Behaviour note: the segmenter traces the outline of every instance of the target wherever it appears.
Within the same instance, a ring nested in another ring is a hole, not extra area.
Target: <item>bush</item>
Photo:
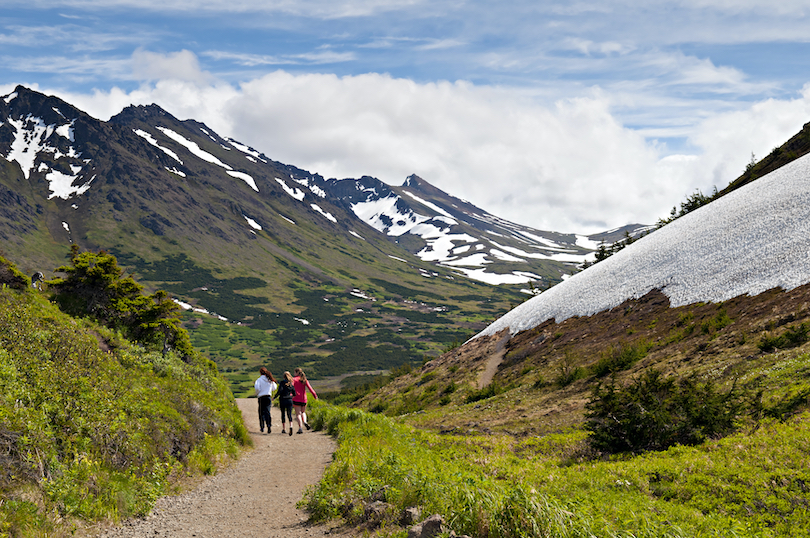
[[[119,267],[115,257],[103,251],[97,253],[87,252],[80,253],[76,244],[71,247],[70,264],[55,269],[68,276],[49,282],[55,291],[55,301],[65,313],[78,317],[89,317],[110,328],[124,332],[125,336],[140,343],[167,351],[170,345],[184,355],[194,353],[188,333],[179,326],[179,308],[162,289],[151,295],[144,295],[142,286],[129,277],[124,277],[124,270]]]
[[[123,339],[120,335],[89,321],[70,318],[45,300],[41,295],[0,289],[0,491],[0,536],[56,535],[46,529],[69,516],[89,520],[104,518],[115,520],[148,513],[156,498],[166,492],[171,472],[206,467],[205,461],[224,451],[234,455],[237,445],[251,442],[229,390],[211,362],[197,354],[181,360],[176,353],[149,352]],[[31,506],[11,503],[6,493],[26,489],[37,502]],[[30,515],[9,517],[9,510],[33,510]],[[114,342],[114,349],[107,351],[100,349],[100,342]]]
[[[0,285],[4,285],[16,289],[21,289],[26,288],[30,280],[21,272],[17,268],[15,264],[0,256]]]
[[[617,388],[613,379],[607,386],[598,385],[594,388],[591,399],[586,406],[586,430],[590,432],[589,443],[596,450],[611,453],[663,450],[675,445],[695,445],[709,438],[725,435],[733,431],[735,422],[743,413],[756,408],[757,400],[752,400],[750,395],[734,386],[725,393],[719,393],[711,381],[699,381],[695,375],[680,379],[672,377],[664,378],[661,372],[653,369],[647,371],[626,388]]]
[[[591,373],[597,377],[601,377],[628,369],[640,360],[646,356],[651,346],[645,339],[631,344],[624,344],[613,348],[602,354],[602,357],[593,365],[590,368]]]
[[[763,335],[757,347],[763,352],[770,352],[779,349],[787,349],[799,346],[807,342],[810,338],[810,327],[806,322],[801,324],[787,329],[786,332],[778,336],[771,336],[767,334]]]
[[[480,390],[474,391],[467,395],[466,399],[466,403],[472,403],[493,397],[505,391],[497,382],[493,382]]]

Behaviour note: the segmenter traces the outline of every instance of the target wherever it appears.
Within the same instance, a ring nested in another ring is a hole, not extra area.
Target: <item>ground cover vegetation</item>
[[[488,538],[539,537],[673,537],[808,536],[807,487],[807,438],[810,416],[803,412],[783,421],[768,420],[753,428],[693,446],[676,445],[665,451],[648,452],[634,457],[581,459],[576,450],[588,441],[581,429],[538,437],[489,436],[483,435],[451,436],[417,428],[383,415],[323,404],[312,411],[310,420],[318,427],[338,436],[340,447],[319,485],[308,492],[306,503],[316,521],[337,518],[383,536],[406,536],[406,530],[398,523],[404,509],[417,506],[423,515],[441,513],[448,528],[456,533]],[[364,509],[372,501],[386,502],[382,517],[370,522]]]
[[[389,516],[375,532],[385,535],[405,535],[398,518],[401,510],[411,504],[442,515],[456,533],[488,536],[810,536],[807,448],[802,441],[810,422],[810,345],[808,341],[810,285],[786,292],[777,288],[754,297],[743,296],[718,304],[695,304],[671,309],[667,298],[658,291],[593,316],[546,323],[514,336],[500,335],[472,340],[412,369],[393,372],[388,383],[340,395],[334,400],[352,408],[328,407],[316,412],[326,431],[337,431],[341,449],[321,485],[311,493],[308,502],[316,516],[360,523],[364,504],[383,497],[390,505]],[[483,376],[494,357],[498,366],[490,381]]]
[[[53,287],[44,291],[32,289],[26,276],[20,287],[20,274],[9,260],[0,259],[0,485],[0,536],[67,536],[97,520],[119,520],[148,513],[157,498],[171,491],[190,476],[215,472],[218,466],[236,457],[241,447],[250,442],[230,390],[213,363],[186,345],[188,340],[160,294],[142,295],[136,282],[123,275],[114,259],[102,253],[80,253],[73,250],[65,278],[52,281]],[[61,304],[71,315],[56,307]]]
[[[421,282],[405,277],[406,273],[368,279],[362,290],[302,271],[297,274],[305,277],[275,282],[255,277],[226,277],[200,266],[184,254],[173,254],[152,262],[121,252],[116,257],[145,281],[158,285],[171,295],[193,303],[207,312],[183,311],[179,316],[194,348],[215,361],[237,398],[252,395],[252,382],[261,364],[277,373],[303,366],[314,382],[328,386],[327,379],[354,373],[384,376],[385,372],[403,365],[420,366],[426,357],[438,356],[449,343],[463,341],[524,298],[519,293],[459,279],[417,277]],[[274,295],[281,286],[290,297],[280,302]],[[292,266],[291,262],[282,260],[287,268]]]

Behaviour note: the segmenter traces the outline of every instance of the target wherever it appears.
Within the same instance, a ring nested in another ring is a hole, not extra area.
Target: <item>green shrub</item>
[[[15,264],[0,256],[0,286],[7,286],[14,289],[25,289],[30,282],[29,278],[19,271]]]
[[[782,334],[778,336],[771,336],[767,334],[763,335],[757,347],[763,352],[770,352],[779,349],[787,349],[800,346],[810,340],[810,326],[806,323],[803,323],[789,328]]]
[[[555,384],[561,387],[565,387],[580,379],[587,377],[588,373],[585,368],[578,366],[572,366],[568,364],[564,364],[560,368],[557,376],[554,380]]]
[[[192,470],[206,458],[235,457],[238,446],[251,443],[230,391],[213,363],[196,354],[181,358],[174,352],[147,351],[131,343],[119,334],[88,320],[73,319],[58,310],[41,295],[0,289],[0,493],[0,528],[14,536],[55,534],[47,529],[68,517],[92,520],[100,518],[118,520],[147,513],[158,496],[166,493],[172,470]],[[15,505],[24,513],[36,509],[32,516],[9,516],[13,498],[7,498],[5,493],[27,488],[33,492],[28,498],[39,499],[33,508],[25,503]]]
[[[154,348],[166,350],[171,346],[186,356],[194,352],[187,332],[179,326],[179,308],[162,289],[151,295],[144,295],[142,286],[130,277],[124,277],[124,270],[120,268],[115,257],[103,251],[96,253],[79,251],[78,245],[71,246],[70,265],[58,267],[55,271],[67,274],[65,278],[56,278],[49,283],[55,294],[54,299],[61,309],[70,315],[78,317],[89,317],[110,328],[123,331],[126,337]]]
[[[725,309],[720,309],[717,314],[713,317],[703,321],[701,324],[701,330],[702,334],[713,335],[727,326],[733,323],[733,321],[728,315]]]
[[[718,392],[712,381],[699,381],[695,375],[679,379],[673,377],[665,378],[659,370],[652,369],[645,372],[627,387],[617,388],[613,380],[606,386],[598,385],[593,389],[592,396],[587,405],[585,429],[590,432],[589,443],[596,450],[612,453],[663,450],[675,445],[695,445],[709,438],[728,434],[734,430],[735,422],[741,415],[755,409],[758,396],[753,396],[735,386],[724,393]]]
[[[466,400],[465,398],[466,403],[472,403],[493,397],[504,392],[506,390],[496,382],[493,382],[481,389],[474,391],[467,395]]]
[[[394,419],[316,403],[309,420],[337,437],[338,447],[320,482],[306,493],[306,506],[315,521],[339,518],[352,523],[362,522],[362,507],[381,495],[395,513],[415,505],[425,514],[440,514],[451,532],[487,538],[616,537],[659,538],[808,537],[810,514],[806,509],[808,503],[806,457],[810,415],[804,415],[789,423],[765,422],[760,428],[694,447],[676,446],[667,451],[605,460],[578,460],[573,466],[566,454],[585,439],[581,431],[537,437],[445,435],[412,428]],[[383,531],[386,536],[404,536],[406,531],[388,523]]]
[[[624,344],[614,347],[603,353],[601,358],[594,364],[590,368],[590,372],[597,377],[601,377],[628,369],[646,356],[651,346],[651,344],[645,340],[641,340],[630,344]]]

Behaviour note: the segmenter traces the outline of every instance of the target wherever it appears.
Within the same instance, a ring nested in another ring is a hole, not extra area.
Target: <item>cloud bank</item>
[[[565,232],[592,233],[631,223],[653,223],[697,188],[706,194],[715,186],[721,189],[740,174],[753,154],[762,157],[796,133],[810,114],[810,86],[797,99],[758,101],[743,109],[710,115],[684,132],[692,151],[674,154],[663,143],[621,123],[613,109],[621,105],[621,94],[595,88],[578,97],[556,99],[551,105],[529,89],[446,81],[421,83],[384,74],[344,76],[279,70],[236,84],[219,80],[202,70],[196,56],[187,50],[165,54],[137,50],[129,60],[132,76],[145,82],[136,90],[126,91],[118,88],[90,93],[52,92],[101,119],[107,119],[129,104],[157,104],[179,118],[200,120],[218,132],[246,143],[273,159],[329,177],[344,178],[371,175],[391,184],[399,184],[412,173],[503,218],[542,229]]]

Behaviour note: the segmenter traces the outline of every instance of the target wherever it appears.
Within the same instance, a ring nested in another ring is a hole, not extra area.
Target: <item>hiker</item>
[[[290,427],[289,434],[291,437],[293,433],[292,419],[293,399],[295,392],[292,375],[287,371],[285,371],[281,380],[280,379],[276,396],[279,400],[279,407],[281,412],[282,430],[282,434],[286,433],[285,418],[289,420]]]
[[[308,431],[310,427],[307,421],[306,413],[307,399],[307,390],[317,399],[319,398],[308,381],[305,374],[301,368],[295,368],[295,377],[293,377],[293,383],[295,390],[295,396],[293,399],[293,405],[296,412],[296,416],[299,426],[298,434],[302,434],[304,426]]]
[[[44,280],[44,275],[41,271],[37,271],[32,275],[31,279],[31,283],[32,287],[41,291],[42,289],[42,283]]]
[[[260,430],[263,434],[265,423],[267,426],[267,434],[271,433],[271,415],[270,411],[272,406],[272,395],[278,386],[271,372],[262,366],[260,369],[260,377],[255,381],[254,386],[256,394],[258,398],[258,407]]]

